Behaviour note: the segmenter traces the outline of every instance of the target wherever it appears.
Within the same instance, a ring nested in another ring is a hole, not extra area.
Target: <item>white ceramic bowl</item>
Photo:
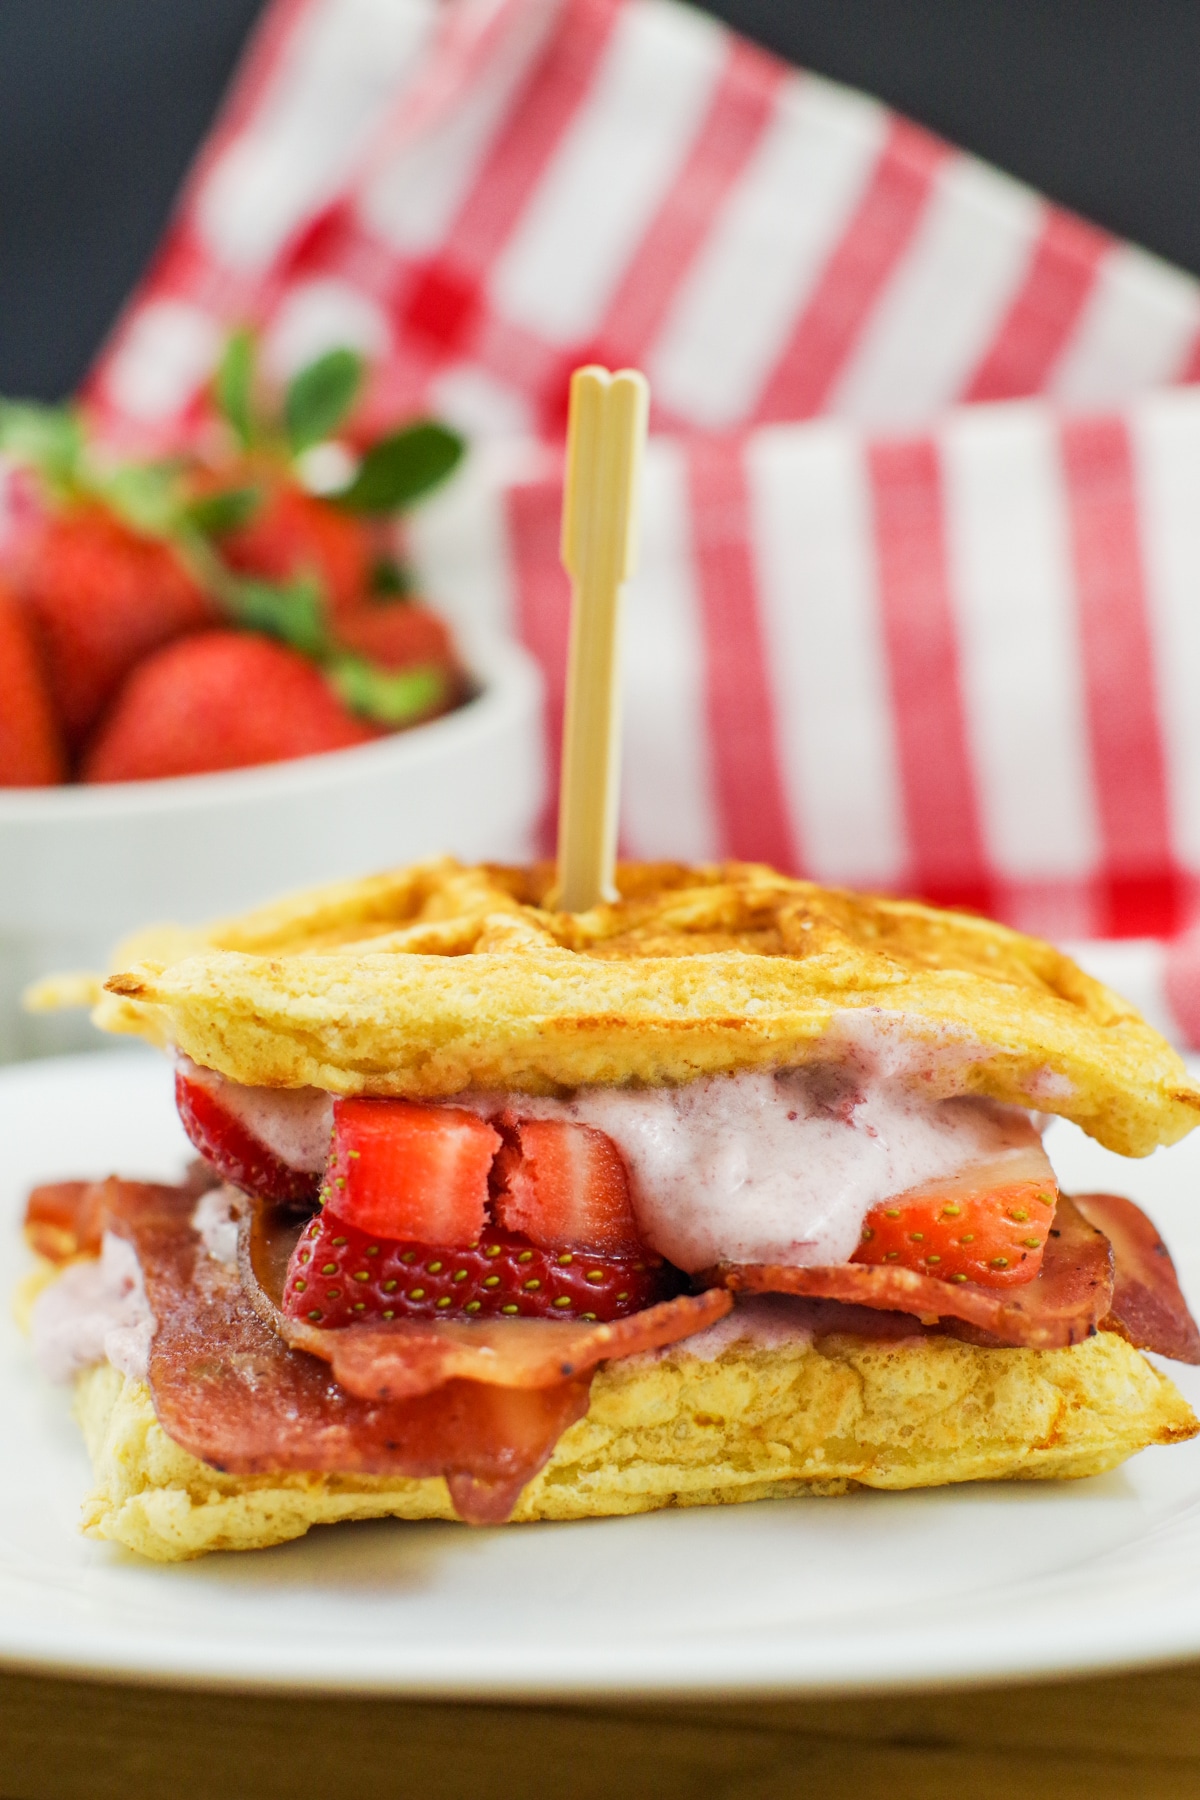
[[[510,643],[467,641],[464,651],[481,690],[466,706],[432,723],[363,747],[248,770],[159,781],[0,792],[0,1061],[99,1045],[102,1041],[82,1014],[26,1015],[19,1007],[27,983],[49,972],[103,968],[114,943],[137,926],[158,921],[192,923],[244,909],[292,889],[450,852],[467,859],[521,860],[528,855],[544,792],[540,677],[528,654]]]

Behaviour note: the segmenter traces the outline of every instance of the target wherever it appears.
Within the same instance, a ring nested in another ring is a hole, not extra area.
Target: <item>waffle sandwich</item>
[[[124,947],[96,1002],[98,1024],[143,1037],[174,1055],[180,1114],[202,1161],[185,1186],[61,1183],[32,1195],[26,1231],[41,1258],[31,1328],[46,1371],[72,1381],[97,1483],[85,1506],[86,1530],[162,1560],[268,1545],[344,1518],[569,1519],[808,1493],[1088,1475],[1200,1430],[1189,1406],[1143,1351],[1200,1362],[1200,1339],[1154,1227],[1128,1200],[1060,1194],[1037,1127],[1045,1114],[1066,1116],[1111,1150],[1137,1157],[1182,1138],[1200,1118],[1200,1092],[1171,1048],[1126,1004],[1050,946],[974,916],[825,889],[757,865],[623,867],[617,901],[572,914],[549,905],[552,872],[436,862],[306,894],[201,931],[150,931]],[[48,983],[43,1005],[78,997]]]

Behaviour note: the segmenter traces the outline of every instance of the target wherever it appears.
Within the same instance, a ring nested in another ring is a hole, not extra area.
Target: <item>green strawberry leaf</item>
[[[18,461],[31,465],[56,487],[71,489],[79,480],[84,451],[84,433],[81,418],[73,408],[43,405],[36,402],[0,401],[0,449]]]
[[[389,672],[357,656],[339,655],[330,660],[327,672],[339,696],[351,710],[379,724],[395,727],[413,723],[445,702],[449,690],[449,678],[445,669],[436,665],[422,665],[396,672]]]
[[[464,440],[456,433],[435,421],[420,421],[376,442],[365,454],[353,481],[341,492],[327,497],[351,510],[366,513],[388,513],[405,506],[444,480],[458,464],[465,450]]]
[[[136,530],[151,536],[168,537],[176,530],[180,519],[179,466],[175,463],[163,461],[143,464],[121,464],[98,475],[94,482],[94,490],[115,513]]]
[[[370,578],[370,593],[374,596],[389,598],[408,596],[413,590],[412,580],[404,566],[391,556],[384,555],[377,558],[372,567]]]
[[[317,582],[304,579],[282,584],[245,578],[222,583],[222,597],[237,623],[279,639],[306,655],[319,659],[326,653],[328,646],[323,599]]]
[[[328,352],[298,372],[287,388],[284,405],[286,431],[292,454],[297,455],[332,436],[350,413],[360,391],[364,373],[363,358],[348,348],[337,348]]]
[[[193,527],[209,537],[219,538],[237,530],[247,523],[261,507],[264,497],[262,488],[256,485],[248,485],[229,489],[194,499],[186,507],[187,519]]]
[[[214,378],[213,395],[218,408],[243,448],[249,448],[257,436],[254,406],[254,392],[257,357],[255,335],[247,328],[240,328],[230,335]]]

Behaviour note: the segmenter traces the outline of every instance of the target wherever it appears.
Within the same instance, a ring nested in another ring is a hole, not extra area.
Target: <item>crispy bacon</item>
[[[236,1271],[207,1257],[190,1223],[195,1198],[189,1191],[114,1180],[104,1183],[109,1226],[134,1244],[142,1267],[149,1301],[158,1323],[150,1352],[148,1378],[156,1413],[169,1438],[212,1466],[235,1475],[293,1471],[363,1473],[381,1476],[445,1476],[458,1514],[474,1524],[507,1519],[524,1486],[549,1457],[562,1432],[587,1412],[591,1376],[583,1375],[543,1388],[502,1388],[456,1379],[416,1399],[378,1403],[344,1392],[324,1362],[287,1346],[252,1308]]]
[[[293,1470],[445,1477],[454,1507],[470,1523],[500,1522],[511,1514],[523,1488],[549,1457],[562,1432],[587,1412],[591,1375],[599,1360],[676,1340],[723,1315],[733,1303],[730,1294],[687,1298],[610,1326],[544,1325],[545,1338],[529,1337],[534,1321],[494,1321],[491,1326],[418,1327],[415,1333],[366,1328],[311,1333],[325,1360],[285,1343],[276,1328],[278,1290],[297,1222],[292,1214],[248,1208],[242,1234],[244,1269],[254,1243],[267,1290],[253,1273],[246,1287],[238,1271],[207,1257],[191,1224],[194,1192],[112,1180],[101,1185],[106,1226],[134,1244],[158,1326],[150,1348],[148,1380],[158,1420],[172,1440],[213,1466],[236,1475]],[[327,1368],[332,1342],[346,1347],[346,1369]]]
[[[103,1183],[73,1180],[40,1185],[30,1192],[26,1205],[24,1234],[29,1247],[37,1254],[57,1264],[63,1264],[79,1256],[99,1255],[104,1228],[103,1205]]]
[[[107,1205],[111,1182],[70,1180],[39,1185],[30,1191],[26,1204],[24,1231],[26,1242],[35,1253],[60,1266],[79,1257],[99,1257],[104,1232],[108,1226]],[[181,1189],[196,1199],[221,1178],[199,1158],[190,1165]]]
[[[496,1318],[474,1322],[409,1319],[324,1330],[282,1313],[280,1305],[287,1265],[301,1226],[284,1209],[249,1207],[243,1212],[239,1237],[239,1262],[243,1286],[260,1317],[293,1347],[327,1360],[339,1385],[358,1397],[381,1401],[413,1398],[460,1379],[492,1386],[519,1389],[545,1388],[586,1374],[604,1360],[664,1346],[703,1329],[731,1310],[732,1295],[718,1288],[697,1296],[683,1295],[610,1323]]]
[[[1200,1333],[1183,1296],[1172,1258],[1152,1222],[1130,1199],[1108,1194],[1075,1195],[1075,1205],[1088,1221],[1106,1235],[1114,1247],[1115,1277],[1111,1308],[1101,1327],[1118,1332],[1137,1348],[1150,1350],[1185,1363],[1200,1364]]]
[[[172,1440],[219,1470],[241,1475],[297,1471],[445,1478],[455,1510],[470,1523],[502,1522],[568,1427],[587,1412],[592,1372],[600,1361],[679,1341],[726,1314],[737,1291],[801,1295],[813,1330],[894,1338],[937,1331],[984,1345],[1053,1348],[1077,1342],[1104,1326],[1140,1347],[1200,1364],[1200,1334],[1185,1305],[1169,1255],[1149,1220],[1130,1202],[1108,1194],[1061,1200],[1040,1275],[1020,1290],[1000,1290],[944,1281],[900,1267],[850,1264],[824,1269],[727,1265],[711,1273],[709,1287],[608,1325],[515,1319],[474,1324],[406,1321],[325,1331],[282,1317],[278,1305],[291,1248],[304,1222],[289,1210],[246,1206],[239,1235],[240,1272],[207,1256],[190,1220],[203,1180],[175,1188],[112,1180],[51,1184],[31,1194],[26,1229],[34,1245],[59,1260],[93,1252],[106,1228],[129,1240],[138,1254],[157,1327],[150,1351],[148,1379],[157,1417]]]
[[[716,1288],[698,1296],[683,1295],[606,1325],[550,1320],[398,1321],[382,1326],[355,1325],[329,1332],[295,1321],[285,1320],[283,1334],[290,1343],[328,1361],[339,1384],[353,1395],[382,1401],[426,1394],[454,1378],[514,1389],[545,1388],[593,1370],[602,1361],[664,1346],[698,1332],[732,1309],[733,1295]]]
[[[1113,1254],[1107,1238],[1063,1196],[1050,1233],[1040,1275],[1020,1289],[992,1290],[969,1282],[954,1283],[894,1265],[880,1266],[852,1264],[824,1267],[785,1267],[766,1265],[722,1265],[702,1279],[738,1292],[775,1292],[799,1294],[914,1315],[923,1323],[940,1322],[941,1330],[975,1343],[1050,1348],[1073,1344],[1093,1334],[1110,1308],[1113,1290]]]

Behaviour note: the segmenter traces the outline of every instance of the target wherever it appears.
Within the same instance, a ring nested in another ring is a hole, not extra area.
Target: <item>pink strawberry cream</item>
[[[676,1088],[582,1088],[563,1098],[506,1094],[459,1094],[446,1103],[490,1118],[559,1119],[600,1129],[616,1144],[628,1169],[634,1215],[645,1244],[690,1274],[724,1262],[819,1266],[846,1263],[859,1245],[865,1216],[884,1201],[985,1167],[992,1182],[1053,1182],[1052,1170],[1028,1113],[961,1093],[964,1071],[981,1060],[981,1046],[958,1038],[916,1038],[896,1023],[865,1015],[850,1016],[829,1034],[827,1059],[796,1068],[707,1077]],[[204,1084],[283,1164],[317,1174],[326,1160],[332,1116],[332,1098],[314,1089],[289,1092],[244,1088],[181,1060],[181,1073]]]
[[[218,1096],[225,1110],[232,1114],[249,1134],[291,1169],[320,1174],[328,1156],[332,1118],[332,1096],[314,1088],[278,1089],[249,1087],[234,1082],[179,1055],[176,1067],[186,1078]]]
[[[1027,1114],[983,1100],[955,1098],[933,1103],[893,1082],[846,1088],[819,1069],[706,1078],[681,1088],[634,1091],[587,1089],[564,1101],[522,1098],[521,1111],[532,1117],[563,1117],[605,1131],[619,1147],[630,1172],[634,1212],[644,1241],[678,1267],[691,1274],[722,1262],[825,1266],[848,1261],[859,1244],[864,1218],[876,1204],[981,1165],[1003,1165],[1002,1180],[1054,1180],[1049,1163]]]

